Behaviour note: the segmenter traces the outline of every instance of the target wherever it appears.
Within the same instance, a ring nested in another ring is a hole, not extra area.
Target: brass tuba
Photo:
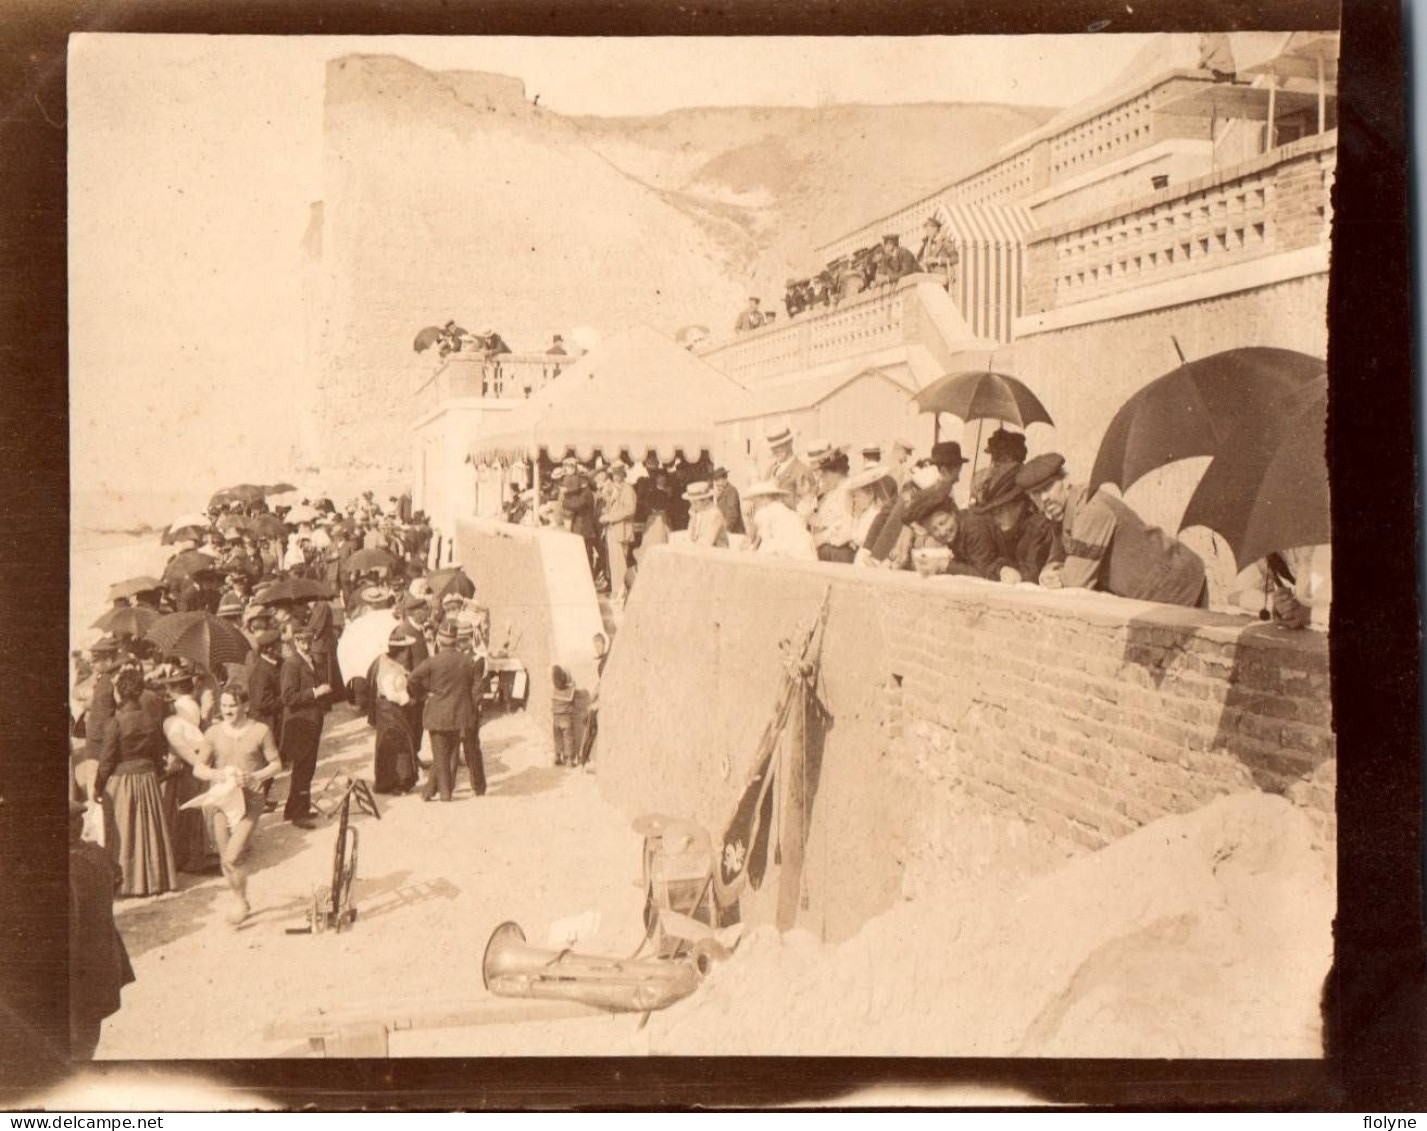
[[[521,928],[514,922],[505,922],[495,929],[485,949],[482,968],[484,986],[499,996],[570,1000],[610,1011],[646,1013],[666,1007],[689,995],[698,985],[711,955],[697,960],[625,959],[577,954],[569,950],[553,951],[529,946]]]

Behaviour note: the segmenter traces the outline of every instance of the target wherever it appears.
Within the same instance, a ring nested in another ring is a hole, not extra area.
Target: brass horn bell
[[[483,983],[490,992],[501,996],[569,1000],[614,1012],[648,1012],[661,1009],[689,995],[699,985],[700,973],[695,962],[652,959],[620,959],[537,948],[528,944],[522,929],[514,921],[498,925],[487,943],[482,965]]]

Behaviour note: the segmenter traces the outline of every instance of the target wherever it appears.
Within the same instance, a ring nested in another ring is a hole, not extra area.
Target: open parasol
[[[287,602],[301,602],[315,600],[331,599],[332,593],[328,586],[312,579],[300,577],[286,577],[265,588],[262,593],[254,598],[252,603],[256,605],[269,605]]]
[[[387,651],[389,638],[401,623],[389,610],[374,610],[364,614],[346,625],[337,644],[338,666],[348,679],[365,676],[372,663]]]
[[[453,592],[464,598],[471,598],[475,596],[476,588],[474,583],[464,572],[462,567],[457,566],[438,570],[432,573],[428,579],[430,596],[437,600],[449,593]]]
[[[1246,421],[1231,434],[1224,451],[1214,457],[1188,504],[1180,527],[1204,526],[1223,536],[1232,548],[1241,569],[1275,551],[1329,543],[1331,536],[1330,496],[1326,452],[1327,377],[1301,390],[1268,421]]]
[[[252,484],[239,484],[234,486],[224,488],[215,493],[210,500],[210,506],[217,506],[236,501],[246,505],[260,502],[265,496],[265,490],[260,486]]]
[[[378,548],[368,548],[352,553],[341,566],[341,573],[346,574],[360,573],[380,569],[390,569],[398,564],[398,559],[388,551]]]
[[[244,516],[233,514],[221,516],[216,524],[218,530],[225,534],[236,533],[243,534],[252,532],[252,520]]]
[[[209,613],[199,611],[173,613],[161,617],[143,637],[166,655],[183,658],[211,673],[223,673],[225,663],[243,663],[252,648],[248,640],[238,628]]]
[[[282,520],[289,525],[295,525],[315,521],[321,514],[310,505],[300,504],[287,511]]]
[[[921,412],[936,413],[936,431],[939,436],[939,414],[944,412],[958,417],[965,423],[978,422],[977,440],[972,463],[973,481],[981,447],[981,422],[988,419],[1009,423],[1023,430],[1033,423],[1053,424],[1051,417],[1034,393],[1018,378],[988,368],[950,373],[932,382],[913,397]]]
[[[284,522],[274,514],[262,513],[248,520],[248,530],[254,537],[266,539],[281,538],[286,537],[287,531]]]
[[[285,482],[280,482],[275,484],[269,485],[263,488],[265,496],[270,497],[276,495],[280,495],[295,492],[299,489],[296,486]]]
[[[111,608],[93,622],[92,626],[117,637],[143,637],[163,615],[155,610],[141,606],[128,606],[117,608]]]
[[[176,555],[167,565],[164,572],[164,581],[168,582],[181,578],[190,577],[198,573],[218,568],[218,559],[210,555],[196,550],[189,550]]]
[[[107,599],[111,601],[128,598],[141,593],[161,589],[164,583],[160,580],[148,575],[141,575],[117,583],[111,586],[108,592]]]
[[[1125,403],[1110,422],[1097,454],[1089,484],[1091,492],[1108,481],[1124,491],[1150,471],[1185,458],[1221,455],[1229,450],[1229,434],[1240,428],[1246,436],[1264,433],[1287,400],[1327,374],[1324,360],[1292,350],[1263,347],[1250,347],[1221,352],[1184,364],[1145,386]]]

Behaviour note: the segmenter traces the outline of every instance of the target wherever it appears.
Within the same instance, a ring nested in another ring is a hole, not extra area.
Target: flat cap
[[[1032,491],[1056,479],[1064,477],[1064,457],[1058,453],[1045,453],[1026,462],[1017,473],[1015,481],[1016,485],[1026,492]]]

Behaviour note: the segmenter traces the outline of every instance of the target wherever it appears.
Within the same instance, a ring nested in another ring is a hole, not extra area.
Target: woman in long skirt
[[[241,816],[216,807],[209,810],[213,837],[219,849],[222,871],[235,898],[235,908],[226,918],[236,927],[251,913],[247,897],[248,872],[243,862],[250,847],[263,811],[262,786],[282,769],[277,746],[267,725],[248,716],[248,692],[241,686],[231,685],[222,691],[218,704],[221,719],[205,732],[199,761],[194,767],[195,776],[209,782],[232,780],[241,790]]]
[[[167,746],[160,724],[140,704],[144,689],[143,677],[136,669],[125,669],[115,680],[116,711],[105,727],[95,785],[96,795],[105,807],[106,845],[122,874],[118,895],[154,895],[177,888],[176,870],[169,829],[165,823],[159,777]]]
[[[389,639],[387,655],[378,657],[368,671],[367,690],[368,721],[376,730],[374,766],[374,788],[378,793],[399,794],[412,790],[418,779],[418,733],[413,731],[408,707],[411,701],[407,685],[407,671],[396,656],[416,642],[398,627]]]
[[[179,871],[193,873],[209,872],[219,869],[219,857],[203,813],[197,809],[182,809],[183,804],[206,791],[206,784],[195,775],[193,767],[200,761],[203,738],[200,703],[193,696],[193,676],[185,671],[163,679],[175,694],[172,713],[162,723],[170,754],[171,771],[166,775],[163,787],[165,810],[169,825],[176,863]]]

